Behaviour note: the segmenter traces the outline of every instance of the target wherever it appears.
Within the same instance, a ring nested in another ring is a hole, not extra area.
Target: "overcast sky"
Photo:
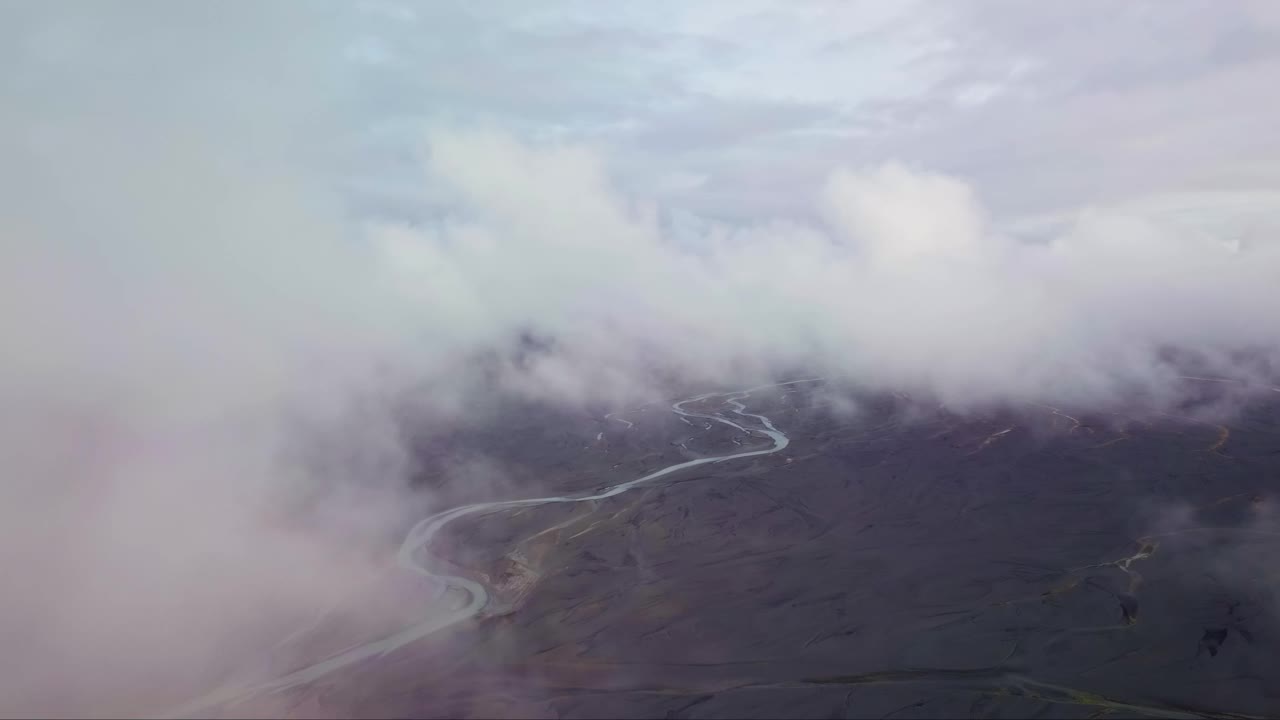
[[[288,62],[327,116],[342,111],[348,134],[316,141],[345,161],[340,179],[367,209],[417,217],[433,211],[432,196],[423,197],[420,161],[423,127],[436,124],[490,127],[527,139],[590,143],[608,153],[611,171],[625,188],[678,210],[733,220],[811,214],[813,194],[832,167],[895,160],[966,178],[1002,218],[1054,212],[1156,192],[1272,189],[1276,181],[1280,103],[1274,92],[1280,59],[1280,8],[1266,0],[979,2],[729,0],[725,2],[409,2],[366,0],[354,3],[261,3],[254,11],[180,12],[141,2],[118,6],[114,16],[68,4],[7,24],[10,77],[20,86],[93,57],[127,53],[138,35],[204,13],[210,25],[164,51],[225,63],[266,63],[262,77],[278,78]],[[250,14],[256,21],[238,23],[236,40],[217,31],[235,24],[221,16]],[[207,72],[187,90],[209,92]]]
[[[611,3],[581,2],[402,3],[366,2],[345,55],[360,68],[359,107],[368,116],[369,188],[393,183],[383,162],[416,142],[423,120],[487,124],[530,138],[592,142],[607,149],[622,183],[677,207],[733,219],[811,212],[811,196],[832,166],[895,159],[967,178],[1000,214],[1044,213],[1158,191],[1271,189],[1277,178],[1279,101],[1274,91],[1280,65],[1280,10],[1274,3],[1203,0],[1108,2],[797,2],[771,1]]]

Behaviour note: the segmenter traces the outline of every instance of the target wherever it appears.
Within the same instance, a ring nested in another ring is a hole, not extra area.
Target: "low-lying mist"
[[[495,396],[593,411],[659,399],[689,388],[733,388],[798,371],[873,390],[899,390],[947,404],[954,411],[1035,401],[1099,409],[1133,401],[1155,410],[1182,402],[1179,352],[1194,354],[1199,373],[1243,379],[1246,392],[1273,393],[1280,336],[1280,245],[1266,226],[1226,237],[1139,202],[1082,209],[1051,237],[1028,242],[985,213],[979,193],[962,179],[890,161],[869,167],[834,167],[814,206],[822,222],[783,218],[731,225],[708,220],[695,232],[674,232],[663,208],[623,192],[609,177],[607,148],[525,142],[497,131],[424,127],[420,158],[423,182],[447,190],[452,210],[422,224],[354,217],[335,186],[328,138],[341,136],[342,109],[330,106],[314,50],[333,46],[326,32],[278,13],[220,6],[216,19],[189,8],[159,5],[136,11],[15,12],[13,62],[1,73],[0,182],[0,569],[7,581],[0,605],[0,714],[143,713],[188,699],[227,679],[276,671],[299,659],[276,647],[340,596],[356,597],[340,620],[347,638],[393,631],[386,620],[431,612],[431,593],[375,597],[404,529],[442,504],[433,492],[407,482],[419,468],[406,438],[466,423],[502,422]],[[474,462],[453,480],[502,486],[501,471]],[[1196,197],[1210,211],[1223,197]]]

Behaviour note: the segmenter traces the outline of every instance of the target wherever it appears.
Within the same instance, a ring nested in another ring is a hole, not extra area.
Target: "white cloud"
[[[1266,278],[1278,258],[1272,241],[1233,251],[1229,238],[1151,210],[1152,204],[1089,210],[1070,221],[1048,244],[1024,245],[994,230],[970,187],[955,178],[893,164],[833,172],[819,201],[834,233],[775,224],[710,229],[709,241],[696,248],[664,235],[659,224],[610,186],[598,160],[578,149],[527,147],[490,134],[455,133],[433,137],[431,169],[436,180],[462,188],[469,220],[446,230],[444,238],[419,238],[448,270],[438,281],[483,305],[497,328],[533,330],[560,342],[554,373],[561,392],[571,377],[594,387],[601,366],[626,369],[641,352],[711,383],[732,367],[821,366],[837,376],[874,385],[904,384],[941,394],[954,403],[1061,398],[1101,402],[1133,384],[1169,393],[1172,369],[1162,367],[1158,352],[1168,345],[1221,350],[1274,345],[1278,336],[1264,309],[1277,299]],[[575,373],[563,363],[581,363]]]
[[[987,240],[985,221],[969,187],[955,179],[931,173],[914,172],[899,164],[888,164],[869,172],[857,173],[841,170],[834,173],[829,180],[823,198],[826,211],[834,224],[854,242],[860,242],[873,262],[889,265],[910,264],[914,261],[979,255],[977,245]]]

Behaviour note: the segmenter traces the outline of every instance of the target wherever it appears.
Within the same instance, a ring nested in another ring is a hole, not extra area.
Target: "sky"
[[[621,10],[596,3],[486,3],[368,4],[348,56],[361,67],[361,104],[375,119],[366,140],[372,148],[394,156],[416,140],[423,119],[498,128],[523,138],[588,143],[603,148],[625,188],[688,211],[737,221],[812,212],[811,198],[833,165],[859,165],[893,159],[961,177],[979,187],[992,209],[1013,216],[1051,213],[1158,192],[1240,191],[1274,186],[1276,141],[1268,135],[1278,109],[1272,95],[1280,15],[1272,3],[1178,1],[1112,3],[770,2],[656,3]],[[366,182],[376,187],[380,163]]]
[[[231,668],[251,668],[271,630],[305,622],[338,590],[364,586],[387,554],[388,530],[414,522],[440,499],[405,489],[415,461],[403,438],[406,415],[431,431],[473,421],[478,398],[503,393],[592,414],[667,397],[672,383],[712,389],[802,372],[876,390],[905,390],[964,412],[1008,403],[1051,402],[1086,408],[1171,407],[1182,391],[1168,349],[1197,353],[1204,371],[1248,379],[1268,394],[1280,366],[1280,139],[1280,5],[1268,1],[888,2],[283,2],[201,4],[125,1],[0,4],[0,432],[0,575],[10,579],[0,602],[0,715],[99,708],[107,715],[182,700]],[[382,619],[348,616],[356,630]]]

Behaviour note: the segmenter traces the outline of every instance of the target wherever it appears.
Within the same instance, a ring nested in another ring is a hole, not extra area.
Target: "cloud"
[[[599,385],[600,368],[628,368],[628,379],[656,363],[711,383],[737,367],[763,372],[780,367],[817,366],[851,381],[882,386],[903,384],[959,402],[1068,399],[1097,403],[1132,385],[1172,399],[1176,371],[1159,353],[1171,346],[1219,351],[1276,347],[1277,329],[1265,312],[1276,296],[1266,279],[1278,260],[1274,242],[1260,241],[1246,252],[1222,237],[1138,205],[1095,208],[1078,213],[1049,243],[1027,244],[993,229],[973,189],[959,179],[895,164],[833,170],[817,203],[830,228],[767,223],[744,227],[710,225],[697,245],[668,236],[642,203],[615,190],[599,157],[581,148],[523,145],[499,134],[451,132],[432,136],[429,169],[435,181],[457,188],[466,219],[443,225],[436,236],[396,235],[397,241],[433,257],[418,283],[451,293],[433,303],[481,313],[509,333],[518,329],[554,339],[557,351],[537,365],[561,391],[582,398]],[[585,386],[570,392],[574,378]]]
[[[982,251],[975,246],[987,239],[985,221],[969,187],[953,178],[931,173],[914,172],[898,164],[888,164],[860,174],[844,170],[836,171],[828,181],[824,195],[825,207],[832,223],[850,239],[862,242],[869,261],[884,266],[911,264],[927,259],[978,255]]]
[[[270,645],[339,592],[362,587],[388,551],[387,526],[401,517],[406,457],[378,393],[392,386],[381,367],[402,354],[405,328],[378,282],[376,258],[354,244],[320,177],[297,161],[318,126],[334,118],[310,116],[320,91],[303,79],[333,48],[322,32],[296,28],[275,8],[208,15],[199,9],[147,4],[106,8],[86,5],[12,14],[0,23],[22,41],[2,76],[6,101],[15,109],[0,121],[0,150],[8,160],[0,174],[0,331],[6,351],[0,363],[0,459],[7,471],[0,485],[0,567],[11,580],[0,604],[0,633],[6,636],[0,714],[135,714],[199,693],[227,673],[245,672],[270,658]]]

